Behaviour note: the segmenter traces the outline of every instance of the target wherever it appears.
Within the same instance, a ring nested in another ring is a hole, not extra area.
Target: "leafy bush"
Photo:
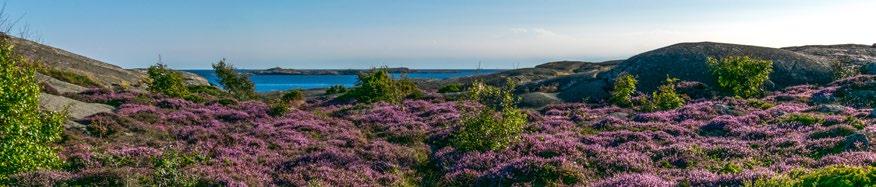
[[[842,187],[865,186],[873,186],[876,182],[876,168],[869,166],[858,167],[850,166],[837,165],[808,171],[804,171],[796,170],[787,175],[782,175],[767,179],[757,180],[746,185],[747,186],[765,187],[768,186],[821,186]]]
[[[853,65],[849,65],[851,60],[844,60],[840,61],[834,61],[830,62],[830,67],[833,74],[835,80],[838,80],[855,76],[861,74],[861,72],[860,68]]]
[[[447,93],[460,92],[462,91],[462,87],[461,85],[456,83],[452,83],[443,87],[438,90],[438,93]]]
[[[347,89],[342,85],[333,85],[326,90],[326,94],[338,94],[347,92]]]
[[[519,98],[513,94],[513,90],[516,85],[513,81],[508,80],[503,88],[500,88],[488,85],[480,81],[474,81],[464,97],[470,100],[476,101],[494,110],[499,111],[503,111],[503,110],[516,107],[517,102],[519,102]]]
[[[681,97],[682,96],[675,91],[675,84],[678,80],[670,77],[666,80],[664,85],[659,86],[657,91],[653,92],[649,102],[648,100],[642,108],[647,111],[668,110],[678,108],[685,104],[685,99]]]
[[[212,66],[219,79],[220,84],[229,92],[237,98],[243,100],[254,99],[256,96],[254,83],[250,80],[249,76],[245,74],[241,74],[236,71],[232,65],[227,64],[225,59],[221,59],[217,64],[213,64]]]
[[[61,139],[62,125],[67,120],[64,114],[56,112],[40,112],[39,105],[40,88],[35,79],[35,70],[25,59],[13,53],[13,46],[7,42],[7,38],[2,38],[0,42],[0,180],[5,180],[10,175],[22,172],[53,168],[61,165],[61,161],[51,144]]]
[[[748,105],[765,110],[771,108],[775,106],[775,104],[763,100],[757,99],[747,99],[746,101]]]
[[[282,95],[281,99],[285,102],[299,101],[304,100],[304,93],[300,90],[294,90],[286,92]]]
[[[633,75],[627,74],[623,74],[616,79],[614,83],[613,87],[609,101],[619,106],[630,106],[632,103],[632,97],[636,90],[637,81]]]
[[[730,56],[719,59],[709,57],[707,61],[710,70],[715,78],[719,88],[735,96],[746,98],[754,97],[762,94],[763,88],[763,84],[769,79],[769,75],[773,70],[772,66],[773,62],[769,60],[754,59],[747,56]]]
[[[466,151],[475,150],[483,151],[490,150],[499,150],[506,147],[518,139],[523,130],[523,128],[527,121],[526,116],[523,112],[517,109],[508,108],[496,113],[491,109],[487,109],[475,115],[465,116],[462,121],[460,128],[453,136],[451,140],[452,146],[460,150]]]
[[[169,151],[153,159],[152,165],[155,168],[152,175],[152,182],[158,186],[196,186],[199,182],[196,176],[186,173],[181,169],[187,166],[200,162],[202,162],[207,159],[203,156],[178,153],[173,151]]]
[[[407,97],[422,95],[422,92],[410,80],[393,80],[388,71],[384,68],[376,69],[370,72],[363,73],[359,75],[357,85],[345,94],[343,97],[356,99],[358,102],[367,103],[372,103],[381,101],[393,103],[399,102]]]
[[[148,72],[149,77],[150,81],[148,81],[149,85],[149,90],[153,92],[163,94],[172,97],[176,97],[180,98],[188,95],[188,89],[185,85],[184,80],[181,73],[172,70],[167,68],[166,65],[160,63],[149,67]]]

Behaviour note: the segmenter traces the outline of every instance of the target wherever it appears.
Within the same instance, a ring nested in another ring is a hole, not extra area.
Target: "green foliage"
[[[282,101],[275,101],[271,102],[269,107],[268,114],[272,116],[281,116],[285,114],[290,110],[288,102]]]
[[[186,166],[207,160],[204,156],[183,154],[172,151],[164,152],[161,156],[154,158],[152,164],[154,169],[151,182],[158,186],[197,186],[199,181],[197,177],[184,172],[182,169]]]
[[[151,92],[163,94],[172,97],[176,97],[181,98],[187,96],[189,93],[181,73],[172,70],[166,67],[166,65],[160,63],[149,67],[148,74],[150,81],[148,81],[149,85],[149,89]]]
[[[217,64],[213,64],[212,66],[219,79],[220,84],[231,94],[238,99],[243,100],[247,100],[256,98],[255,89],[254,83],[250,80],[249,76],[245,74],[241,74],[236,71],[232,65],[226,63],[226,59],[221,59]]]
[[[804,187],[816,186],[845,187],[868,186],[872,186],[876,185],[876,168],[869,166],[858,167],[850,166],[837,165],[808,171],[793,171],[786,175],[782,175],[767,179],[762,179],[746,184],[746,186],[764,187],[769,186],[799,186]]]
[[[347,92],[347,88],[346,88],[342,85],[333,85],[326,90],[326,94],[338,94]]]
[[[67,71],[60,70],[44,66],[40,66],[36,68],[38,72],[47,76],[69,83],[85,87],[89,87],[93,88],[97,87],[101,87],[101,85],[92,79],[87,76],[82,75]]]
[[[527,117],[522,111],[512,108],[506,108],[500,112],[496,112],[491,109],[486,109],[475,115],[470,115],[464,116],[459,130],[453,136],[451,140],[451,145],[460,150],[466,151],[477,150],[481,151],[492,150],[498,150],[503,149],[518,139],[523,130],[523,128],[527,121]]]
[[[767,109],[771,108],[775,106],[775,104],[763,100],[757,99],[747,99],[746,101],[748,105],[758,108],[763,109]]]
[[[294,90],[286,92],[282,95],[281,99],[285,102],[300,101],[304,100],[304,93],[300,90]]]
[[[747,56],[729,56],[719,59],[709,57],[707,61],[710,70],[715,78],[719,88],[735,96],[746,98],[754,97],[762,94],[764,83],[769,79],[769,75],[773,70],[772,66],[773,62],[769,60],[754,59]]]
[[[452,83],[443,87],[438,90],[438,93],[449,93],[460,92],[462,91],[462,87],[460,84],[454,83]]]
[[[860,74],[861,70],[857,67],[852,65],[850,65],[852,60],[848,59],[840,61],[834,61],[830,62],[830,68],[833,73],[834,79],[837,80],[855,76]]]
[[[822,123],[825,121],[820,116],[812,115],[813,114],[799,113],[795,113],[793,114],[789,114],[785,116],[780,119],[780,122],[787,123],[798,123],[804,125],[813,125]]]
[[[466,99],[476,101],[496,111],[502,111],[506,109],[513,109],[519,101],[519,98],[513,94],[513,89],[517,86],[512,80],[508,80],[503,88],[500,88],[488,85],[480,81],[474,81],[464,96]]]
[[[356,99],[358,102],[367,103],[372,103],[381,101],[395,103],[402,101],[405,97],[415,97],[422,94],[415,84],[409,80],[404,79],[400,80],[393,80],[388,71],[384,68],[376,69],[370,72],[360,74],[358,78],[359,80],[356,86],[346,93],[343,97]]]
[[[681,95],[676,92],[675,87],[675,83],[679,80],[674,78],[668,77],[664,85],[659,86],[657,91],[653,92],[651,96],[650,101],[645,102],[643,109],[647,111],[669,110],[679,108],[685,104],[685,99],[681,97]]]
[[[57,155],[56,150],[51,144],[61,139],[61,135],[63,128],[62,124],[66,121],[65,114],[56,112],[40,112],[39,105],[40,88],[35,79],[35,70],[25,59],[13,53],[13,47],[4,37],[0,43],[0,180],[5,180],[10,175],[22,172],[59,167],[62,162]]]
[[[618,77],[615,81],[613,87],[609,100],[610,102],[615,104],[621,106],[627,107],[632,105],[632,97],[636,90],[637,81],[633,75],[627,74],[623,74]]]

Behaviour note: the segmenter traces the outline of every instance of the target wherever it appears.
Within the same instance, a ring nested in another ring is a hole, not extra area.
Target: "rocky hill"
[[[876,63],[876,45],[872,46],[855,44],[844,44],[842,45],[812,45],[780,48],[782,49],[824,58],[826,60],[847,62],[859,65],[872,63]]]
[[[427,89],[437,89],[445,85],[453,83],[464,84],[468,84],[476,80],[480,80],[490,85],[499,86],[504,85],[507,79],[513,80],[520,84],[526,84],[543,80],[559,77],[569,76],[579,74],[585,74],[594,72],[598,72],[610,69],[620,61],[611,61],[598,63],[596,62],[569,61],[556,61],[538,65],[532,68],[526,68],[503,71],[491,74],[442,80],[422,80],[419,83],[420,86]]]

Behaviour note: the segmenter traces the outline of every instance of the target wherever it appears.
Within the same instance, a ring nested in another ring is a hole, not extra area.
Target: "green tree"
[[[627,74],[622,74],[615,80],[609,101],[619,106],[625,106],[623,107],[631,106],[632,102],[632,97],[636,90],[637,81],[633,75]]]
[[[708,57],[707,63],[711,72],[715,78],[718,87],[726,92],[735,96],[746,98],[754,97],[762,94],[764,83],[769,79],[769,75],[773,70],[772,61],[768,60],[755,59],[747,56],[729,56],[719,59]]]
[[[236,71],[232,65],[226,63],[226,59],[222,59],[217,63],[212,65],[213,68],[220,80],[219,81],[226,90],[239,99],[244,100],[252,99],[256,98],[255,89],[254,83],[250,80],[249,76],[245,74],[241,74]]]
[[[16,173],[58,167],[62,162],[57,155],[56,149],[50,144],[61,139],[62,125],[66,120],[64,113],[54,112],[40,112],[39,105],[40,87],[35,79],[35,70],[25,59],[14,54],[12,45],[8,43],[7,38],[2,38],[0,42],[0,180]]]
[[[474,115],[468,115],[464,116],[459,130],[452,135],[451,144],[456,148],[465,151],[476,150],[480,151],[504,149],[519,138],[520,133],[522,133],[527,120],[526,114],[515,108],[506,108],[499,112],[488,108]]]
[[[506,84],[503,88],[500,88],[488,85],[480,81],[474,81],[467,91],[465,99],[476,101],[496,111],[501,111],[507,108],[515,108],[520,99],[513,94],[514,89],[516,86],[516,82],[507,79]]]
[[[181,98],[189,95],[188,89],[185,84],[184,80],[181,73],[172,70],[168,68],[163,64],[159,63],[149,67],[147,74],[148,74],[150,80],[148,82],[150,92],[159,93],[172,97],[176,97]]]

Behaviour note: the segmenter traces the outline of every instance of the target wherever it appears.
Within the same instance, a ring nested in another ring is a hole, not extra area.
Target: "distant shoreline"
[[[374,69],[293,69],[273,68],[268,69],[242,69],[238,71],[258,75],[357,75],[363,72],[370,71]],[[457,73],[464,72],[479,71],[478,69],[419,69],[397,68],[390,68],[387,70],[391,73]],[[506,70],[507,69],[479,69],[482,71],[494,72]],[[212,69],[185,69],[182,71],[209,71]]]

